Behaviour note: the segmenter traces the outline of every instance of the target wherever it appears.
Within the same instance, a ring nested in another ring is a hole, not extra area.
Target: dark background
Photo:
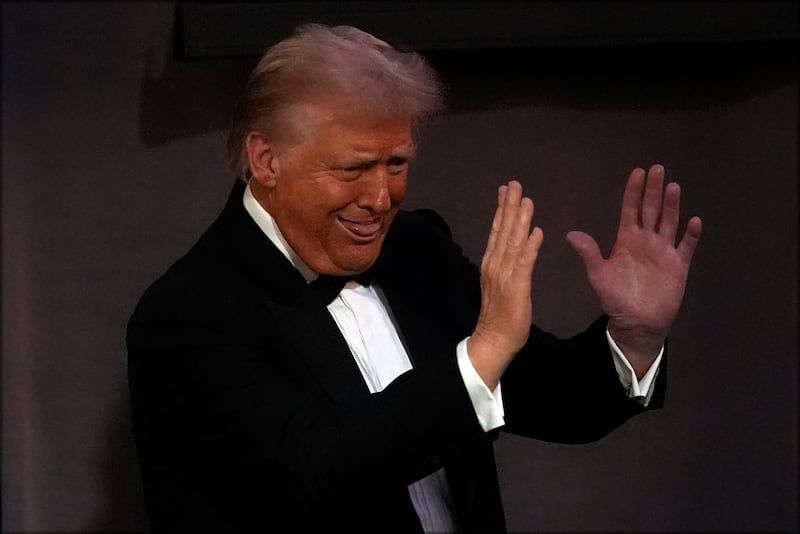
[[[545,244],[535,273],[534,304],[538,324],[566,336],[588,324],[599,311],[578,258],[563,239],[571,228],[589,231],[607,252],[613,240],[623,185],[632,167],[661,163],[684,190],[683,215],[701,215],[705,230],[692,267],[685,302],[671,335],[668,397],[665,409],[640,416],[599,443],[563,447],[504,435],[496,449],[509,528],[518,531],[796,531],[798,527],[797,446],[797,243],[798,124],[795,40],[739,38],[729,42],[576,42],[511,43],[479,50],[431,50],[428,56],[449,84],[450,111],[422,131],[419,160],[413,167],[407,206],[440,209],[469,256],[479,262],[499,183],[518,178],[537,204],[536,221],[545,231]],[[129,420],[124,326],[137,299],[148,284],[190,246],[223,205],[232,180],[224,162],[225,125],[254,57],[180,57],[174,2],[4,2],[2,10],[2,531],[140,531],[146,524]],[[637,24],[669,36],[658,18]],[[569,396],[569,377],[557,377]]]

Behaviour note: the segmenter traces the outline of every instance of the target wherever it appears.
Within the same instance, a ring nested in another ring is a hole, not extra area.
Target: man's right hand
[[[508,364],[527,341],[532,318],[531,293],[531,282],[533,270],[543,238],[542,230],[537,226],[530,230],[534,209],[532,199],[523,196],[520,182],[511,181],[498,188],[498,203],[481,266],[481,309],[477,324],[467,343],[467,350],[473,366],[488,387],[494,389]]]

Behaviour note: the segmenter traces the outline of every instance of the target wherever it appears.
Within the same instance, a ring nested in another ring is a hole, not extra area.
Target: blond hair
[[[295,105],[332,97],[343,98],[360,113],[368,115],[409,117],[415,127],[420,120],[437,112],[443,107],[442,86],[437,74],[420,55],[414,52],[402,52],[370,34],[352,26],[328,26],[308,23],[297,28],[292,35],[267,49],[250,75],[235,109],[227,144],[229,164],[235,174],[244,180],[249,170],[244,142],[248,132],[257,131],[273,136],[291,136],[292,109]]]

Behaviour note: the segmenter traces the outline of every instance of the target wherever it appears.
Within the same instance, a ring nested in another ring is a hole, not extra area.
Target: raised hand
[[[475,329],[467,343],[467,349],[474,368],[489,387],[494,388],[506,367],[527,340],[531,323],[531,281],[533,269],[543,237],[541,229],[537,227],[530,231],[534,208],[531,198],[523,197],[520,182],[512,181],[498,188],[498,203],[481,266],[481,292],[482,298],[480,315]]]
[[[634,169],[629,177],[623,197],[619,227],[615,244],[608,259],[604,259],[595,240],[585,233],[575,231],[567,233],[567,240],[581,257],[585,265],[590,284],[598,296],[602,310],[609,316],[609,332],[628,359],[639,377],[648,369],[663,343],[682,302],[690,263],[701,234],[701,220],[695,216],[688,221],[685,232],[679,243],[675,244],[679,223],[680,186],[671,182],[664,188],[664,167],[654,164],[646,175],[642,168]]]

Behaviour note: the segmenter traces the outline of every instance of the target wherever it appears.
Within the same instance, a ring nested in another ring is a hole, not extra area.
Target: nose
[[[376,165],[367,171],[361,178],[361,189],[358,196],[357,203],[360,208],[367,209],[374,212],[386,212],[391,208],[392,202],[389,186],[389,175],[385,168],[380,165]]]

